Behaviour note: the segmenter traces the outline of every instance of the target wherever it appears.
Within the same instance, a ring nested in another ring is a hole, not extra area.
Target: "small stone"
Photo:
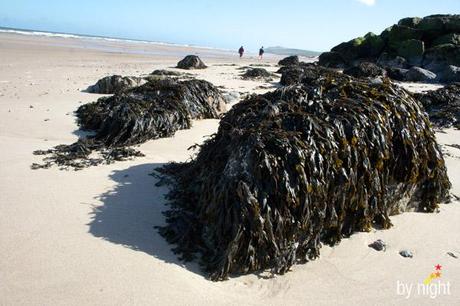
[[[403,257],[407,258],[411,258],[413,257],[413,253],[411,251],[405,250],[403,250],[398,253]]]
[[[31,104],[29,107],[30,109],[34,108]]]
[[[447,252],[447,256],[448,255],[456,259],[458,259],[458,255],[457,257],[454,253],[451,252]]]
[[[386,244],[383,240],[379,239],[370,244],[368,246],[376,250],[377,251],[386,251]]]

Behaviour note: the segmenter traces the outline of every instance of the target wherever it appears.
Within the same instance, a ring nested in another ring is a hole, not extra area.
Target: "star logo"
[[[426,285],[429,285],[434,279],[441,278],[441,272],[442,266],[439,264],[438,264],[433,267],[435,267],[435,271],[429,274],[428,277],[422,282]]]

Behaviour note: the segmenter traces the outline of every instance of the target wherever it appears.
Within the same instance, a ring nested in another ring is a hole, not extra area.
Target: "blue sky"
[[[112,0],[81,0],[77,1],[55,0],[42,1],[38,0],[16,0],[12,1],[0,0],[0,26],[82,34],[106,36],[200,45],[233,49],[243,45],[250,50],[255,50],[262,45],[267,46],[281,45],[287,47],[324,51],[341,42],[365,34],[370,31],[378,33],[405,16],[424,16],[437,13],[460,13],[460,0],[283,0],[231,0],[227,1],[195,0],[186,1],[182,0],[132,0],[128,1]]]

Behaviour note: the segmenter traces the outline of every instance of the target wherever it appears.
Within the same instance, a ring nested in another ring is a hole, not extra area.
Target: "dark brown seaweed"
[[[319,68],[322,73],[316,78],[300,78],[297,82],[305,80],[304,84],[285,87],[263,95],[252,96],[234,106],[222,119],[217,134],[203,144],[196,158],[187,163],[173,163],[157,169],[157,175],[172,187],[168,196],[171,206],[166,213],[167,225],[159,228],[160,233],[171,243],[176,245],[174,251],[187,261],[200,255],[202,265],[212,280],[224,280],[231,274],[241,274],[268,269],[283,275],[295,263],[308,261],[318,257],[322,242],[332,245],[356,231],[368,231],[373,228],[388,228],[392,225],[389,216],[409,210],[432,213],[441,201],[447,200],[450,186],[443,157],[437,143],[429,121],[420,104],[405,90],[386,81],[375,84]]]
[[[83,138],[71,145],[61,145],[49,150],[34,151],[35,155],[48,155],[44,160],[44,164],[33,164],[32,168],[47,168],[55,164],[61,167],[80,169],[88,166],[115,161],[143,155],[138,151],[126,147],[143,143],[150,140],[174,135],[177,130],[190,128],[193,119],[218,118],[225,109],[225,99],[219,90],[210,83],[202,80],[189,80],[161,79],[159,80],[152,80],[143,85],[114,95],[110,97],[104,97],[95,102],[83,105],[76,112],[79,125],[83,130],[94,131],[94,135]],[[103,156],[91,157],[92,152],[98,152]]]

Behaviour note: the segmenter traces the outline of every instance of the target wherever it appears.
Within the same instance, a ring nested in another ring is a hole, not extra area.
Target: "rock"
[[[82,130],[94,132],[94,134],[89,136],[80,138],[76,143],[69,145],[60,145],[45,151],[37,151],[33,154],[46,155],[40,168],[48,168],[53,165],[57,165],[63,168],[70,168],[79,169],[104,163],[110,163],[116,160],[121,160],[142,155],[139,151],[129,148],[129,146],[140,144],[148,140],[172,136],[178,130],[191,128],[193,119],[217,119],[225,109],[225,100],[220,91],[210,83],[202,80],[192,80],[162,79],[155,81],[151,81],[141,86],[107,97],[102,97],[95,102],[82,105],[76,111],[79,125]],[[100,158],[93,158],[91,153],[99,153]]]
[[[336,52],[323,52],[319,57],[319,64],[322,66],[332,68],[344,68],[348,66],[348,65],[340,53]]]
[[[149,75],[166,76],[182,76],[183,74],[179,72],[167,70],[161,69],[159,70],[155,70]]]
[[[384,47],[384,41],[378,36],[371,32],[362,37],[360,37],[347,42],[342,43],[335,47],[331,49],[331,52],[335,52],[339,54],[344,61],[348,64],[353,63],[356,59],[361,58],[365,58],[378,56]]]
[[[292,56],[290,56],[283,59],[278,62],[278,65],[283,66],[292,66],[299,65],[299,57],[296,55]]]
[[[249,80],[257,80],[272,81],[274,75],[263,68],[250,68],[246,70],[246,72],[242,75],[242,79]]]
[[[419,40],[422,38],[423,34],[421,31],[416,29],[404,26],[396,25],[391,28],[391,29],[389,33],[388,40],[388,45],[390,49],[397,50],[401,47],[401,43],[405,41],[412,40]]]
[[[416,28],[423,31],[425,35],[435,36],[445,31],[445,23],[446,21],[444,17],[440,15],[431,15],[433,16],[428,16],[424,18],[417,24]]]
[[[112,76],[108,76],[98,80],[96,84],[88,87],[87,92],[91,93],[106,94],[112,94],[120,92],[142,85],[147,82],[143,78],[137,77],[128,76],[124,77],[119,75],[114,75]]]
[[[386,76],[386,70],[377,65],[373,63],[367,62],[363,62],[356,66],[352,67],[344,70],[343,73],[354,77],[361,78],[369,77]]]
[[[194,55],[188,55],[182,60],[178,62],[177,67],[177,68],[190,70],[191,69],[204,69],[208,67],[204,64],[204,63],[198,56]]]
[[[344,68],[348,66],[348,65],[340,53],[336,52],[323,52],[319,57],[318,62],[320,65],[325,67],[332,68]]]
[[[406,81],[413,82],[424,82],[428,83],[433,82],[436,80],[436,74],[428,70],[418,67],[414,67],[410,68],[406,75]]]
[[[404,81],[406,80],[406,76],[409,70],[407,69],[398,68],[392,67],[387,67],[386,69],[388,77],[394,80],[400,81]]]
[[[438,77],[440,82],[450,84],[448,83],[460,82],[460,67],[449,65],[442,70],[442,71],[438,73]]]
[[[223,95],[225,100],[227,104],[234,103],[238,102],[241,96],[239,92],[235,91],[231,91],[229,92],[223,92],[222,95]]]
[[[460,45],[460,34],[456,33],[450,33],[445,35],[444,35],[437,38],[433,41],[432,46],[436,46],[448,44],[456,45]]]
[[[386,244],[383,240],[379,239],[368,245],[368,246],[376,250],[377,251],[386,251]]]
[[[408,40],[401,42],[398,48],[398,53],[401,57],[405,58],[410,65],[421,65],[422,63],[424,51],[425,51],[424,42],[420,40],[410,39],[412,40]]]
[[[399,253],[402,257],[409,258],[413,258],[413,253],[411,251],[405,250],[400,251]]]
[[[171,190],[167,197],[173,206],[166,212],[166,225],[158,228],[161,235],[170,243],[174,244],[174,252],[186,260],[197,258],[212,280],[223,280],[230,276],[269,269],[276,274],[287,273],[293,264],[309,261],[319,257],[321,244],[335,245],[355,232],[391,227],[390,214],[411,210],[433,212],[439,202],[447,199],[450,187],[443,158],[427,116],[419,103],[405,90],[385,80],[384,84],[372,85],[365,79],[356,79],[319,66],[311,65],[303,68],[308,71],[324,71],[306,83],[284,87],[261,95],[253,95],[237,104],[222,118],[217,133],[203,144],[195,158],[187,163],[169,164],[157,170],[158,176],[171,184]]]
[[[452,44],[445,44],[443,45],[439,45],[431,48],[426,51],[424,57],[423,63],[424,67],[431,68],[429,69],[435,70],[443,67],[446,65],[460,66],[460,47]]]
[[[333,47],[330,52],[323,53],[318,64],[326,67],[339,68],[349,68],[357,65],[362,62],[374,62],[386,68],[390,67],[408,69],[414,66],[422,68],[438,74],[450,65],[460,67],[460,15],[433,15],[423,18],[412,17],[401,19],[397,24],[387,28],[379,35],[369,33],[365,36],[356,38]]]
[[[433,125],[439,128],[445,128],[454,127],[458,129],[460,128],[460,83],[455,83],[433,91],[429,91],[426,93],[413,94],[423,105],[430,118]]]
[[[377,64],[383,67],[401,68],[405,69],[409,66],[406,59],[400,56],[390,56],[388,53],[384,52],[379,57],[377,61]]]
[[[419,24],[422,19],[418,17],[409,17],[401,19],[398,23],[398,25],[402,26],[411,27],[409,28],[414,28]]]

